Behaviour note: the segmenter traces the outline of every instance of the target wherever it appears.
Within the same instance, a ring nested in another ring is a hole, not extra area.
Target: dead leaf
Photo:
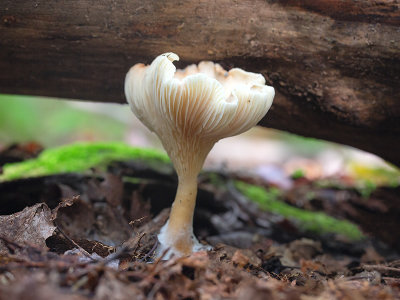
[[[204,269],[208,266],[210,261],[208,255],[206,251],[199,251],[201,252],[196,252],[187,257],[182,258],[180,261],[184,266],[193,268],[198,269]]]
[[[232,262],[238,265],[238,266],[242,268],[249,263],[249,258],[243,254],[240,250],[236,250],[232,258]]]
[[[309,260],[301,259],[300,260],[301,271],[305,274],[309,271],[318,271],[322,269],[324,269],[323,268],[320,263]]]
[[[111,207],[116,207],[121,204],[121,203],[123,196],[124,188],[123,190],[124,185],[122,180],[121,177],[115,175],[110,173],[106,173],[105,176],[105,180],[100,184],[100,188],[108,203]]]
[[[27,274],[18,274],[17,279],[17,284],[14,282],[12,282],[8,285],[0,285],[0,299],[6,299],[11,300],[16,299],[47,300],[84,300],[88,298],[78,294],[74,294],[67,290],[61,289],[55,285],[49,280],[44,272],[40,271],[33,274],[25,275]]]
[[[79,194],[78,196],[74,196],[70,198],[66,198],[62,199],[62,201],[52,210],[52,214],[51,219],[54,220],[57,218],[58,211],[60,208],[69,207],[73,205],[79,198]]]
[[[0,236],[1,236],[15,243],[23,245],[28,245],[44,249],[47,249],[45,241],[48,237],[52,236],[56,228],[53,223],[51,217],[51,211],[47,205],[43,203],[39,203],[33,206],[25,208],[23,211],[7,216],[0,216]],[[7,251],[7,249],[2,241],[0,241],[0,252]]]
[[[140,194],[141,190],[134,190],[132,194],[129,212],[129,216],[130,220],[138,220],[140,219],[151,215],[151,206],[149,201],[145,201],[141,200]],[[134,225],[139,225],[139,223],[135,223]]]
[[[95,294],[95,299],[104,300],[112,299],[117,300],[138,299],[136,300],[146,299],[146,298],[141,290],[132,284],[118,280],[114,274],[108,271],[101,279],[96,289]]]
[[[84,238],[88,236],[90,232],[95,221],[95,218],[93,210],[92,205],[86,203],[79,197],[75,197],[71,199],[64,199],[53,211],[52,217],[56,220],[57,225],[61,227],[71,238]]]
[[[261,259],[256,256],[251,250],[247,249],[236,250],[232,258],[232,262],[236,264],[241,267],[245,267],[244,266],[249,264],[256,267],[260,267],[262,262],[261,263]]]
[[[291,251],[293,259],[297,262],[299,262],[301,258],[302,259],[310,260],[310,259],[314,258],[317,254],[322,253],[322,247],[320,242],[305,238],[301,238],[303,239],[296,240],[291,243],[290,242],[289,250]]]
[[[361,258],[361,263],[369,263],[378,264],[384,262],[384,258],[371,246],[370,246],[366,248],[365,253]]]

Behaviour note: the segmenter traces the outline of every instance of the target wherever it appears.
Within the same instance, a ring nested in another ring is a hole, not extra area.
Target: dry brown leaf
[[[25,208],[23,211],[10,215],[4,216],[0,216],[0,236],[12,242],[22,245],[27,245],[39,248],[46,249],[46,245],[45,240],[53,234],[56,228],[53,223],[51,217],[51,211],[47,205],[43,203],[39,203],[33,206]],[[0,240],[0,252],[7,252],[7,247],[5,247],[4,242]]]
[[[13,284],[13,281],[8,285],[0,285],[0,299],[16,300],[18,299],[41,300],[84,300],[89,299],[82,295],[77,294],[70,291],[61,289],[52,282],[49,281],[49,279],[45,273],[41,271],[37,271],[39,272],[28,274],[17,274],[16,279],[18,280],[18,284]]]
[[[111,207],[116,207],[121,204],[122,199],[124,190],[123,189],[123,182],[121,177],[115,175],[110,173],[106,173],[105,175],[105,179],[100,185],[101,192],[102,192],[106,199],[106,200]]]
[[[249,263],[249,258],[245,255],[239,250],[236,250],[232,258],[232,262],[236,264],[240,267],[242,268]]]

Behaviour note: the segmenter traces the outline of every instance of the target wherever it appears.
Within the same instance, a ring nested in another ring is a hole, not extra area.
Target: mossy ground
[[[152,149],[135,148],[120,142],[109,142],[105,143],[78,143],[45,150],[36,158],[18,163],[6,164],[3,168],[3,173],[0,177],[0,181],[4,181],[32,177],[74,172],[82,172],[94,167],[104,167],[109,163],[113,161],[119,161],[136,159],[145,160],[158,161],[162,163],[166,163],[170,161],[167,155],[159,151]]]
[[[105,143],[78,143],[45,150],[37,158],[17,163],[8,164],[3,167],[3,173],[0,177],[0,181],[5,181],[31,177],[43,176],[64,173],[79,172],[83,172],[93,167],[100,168],[106,167],[111,161],[138,160],[144,160],[162,163],[168,163],[169,159],[167,155],[156,150],[152,149],[135,148],[119,142],[109,142]],[[243,182],[237,181],[236,186],[243,194],[251,200],[259,204],[260,208],[283,216],[297,221],[303,230],[313,232],[318,234],[335,233],[341,234],[353,240],[362,239],[362,234],[354,224],[333,218],[323,213],[306,211],[289,205],[280,200],[282,192],[274,187],[267,190],[257,186],[247,184]]]
[[[363,238],[363,235],[356,225],[344,220],[341,220],[331,217],[324,213],[320,212],[312,212],[297,208],[283,202],[280,199],[282,195],[281,191],[276,188],[265,189],[261,187],[238,181],[235,184],[238,190],[251,200],[258,203],[261,209],[284,216],[285,217],[296,221],[303,230],[319,234],[326,234],[333,233],[342,235],[352,240],[359,240]]]

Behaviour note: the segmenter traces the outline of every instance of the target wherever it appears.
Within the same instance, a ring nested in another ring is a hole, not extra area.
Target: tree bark
[[[0,93],[36,95],[124,103],[123,87],[124,77],[130,66],[139,62],[150,63],[155,56],[172,50],[182,58],[177,67],[203,60],[219,61],[224,68],[238,67],[263,74],[269,84],[275,87],[277,94],[270,112],[260,124],[306,136],[325,139],[357,147],[375,153],[396,164],[400,165],[400,32],[400,3],[395,0],[335,0],[313,1],[276,0],[160,1],[119,0],[41,1],[3,0],[0,11]]]

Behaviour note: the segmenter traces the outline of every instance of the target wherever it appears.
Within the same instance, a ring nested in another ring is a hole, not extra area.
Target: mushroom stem
[[[175,231],[181,230],[187,227],[191,227],[193,222],[193,215],[196,201],[197,189],[197,175],[196,177],[186,178],[180,178],[179,181],[176,196],[173,204],[171,210],[169,221],[169,226],[170,230]]]
[[[196,202],[197,188],[197,174],[196,176],[184,177],[180,177],[179,180],[176,196],[172,206],[168,223],[166,224],[165,233],[165,238],[169,240],[170,246],[174,252],[178,251],[183,255],[188,255],[192,253],[194,244],[196,241],[193,234],[193,215]]]

